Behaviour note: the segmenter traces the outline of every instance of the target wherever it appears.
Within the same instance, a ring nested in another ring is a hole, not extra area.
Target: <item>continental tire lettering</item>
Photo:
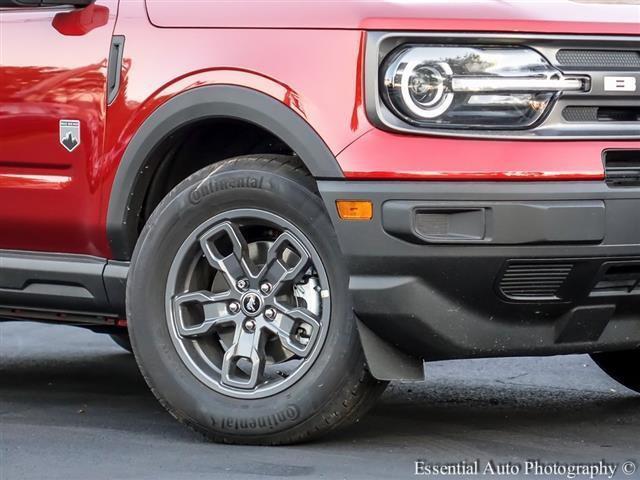
[[[289,405],[284,410],[268,415],[246,419],[241,419],[229,417],[215,418],[211,418],[212,425],[222,430],[233,431],[240,431],[250,429],[273,429],[287,423],[294,423],[300,416],[300,411],[298,407],[294,405]]]
[[[189,195],[189,200],[192,204],[197,205],[207,196],[216,192],[238,188],[250,188],[259,189],[263,188],[264,182],[264,177],[249,176],[245,177],[239,177],[216,179],[208,177],[206,179],[194,186]]]

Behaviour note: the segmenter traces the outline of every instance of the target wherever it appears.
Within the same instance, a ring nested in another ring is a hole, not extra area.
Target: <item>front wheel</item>
[[[240,157],[197,172],[174,189],[155,211],[142,233],[133,258],[128,285],[127,300],[130,333],[140,368],[159,401],[179,420],[216,441],[236,443],[277,444],[306,440],[358,419],[370,406],[386,385],[373,379],[367,369],[356,329],[348,293],[348,277],[332,226],[312,182],[291,157],[272,156],[264,157]]]
[[[640,393],[640,349],[636,350],[632,350],[615,352],[606,352],[590,355],[594,361],[602,370],[619,383],[630,389]]]

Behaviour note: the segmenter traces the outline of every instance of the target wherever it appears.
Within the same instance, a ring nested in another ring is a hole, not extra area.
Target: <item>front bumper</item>
[[[350,287],[357,316],[380,337],[408,353],[430,360],[458,358],[589,352],[640,347],[640,188],[614,188],[602,182],[464,182],[322,181],[318,186],[335,228],[350,271]],[[345,221],[338,219],[335,203],[337,199],[372,200],[375,212],[372,221]]]

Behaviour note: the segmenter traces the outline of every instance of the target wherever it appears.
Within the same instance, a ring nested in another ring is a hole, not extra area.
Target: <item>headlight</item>
[[[524,129],[532,126],[543,117],[556,98],[564,91],[586,91],[589,87],[587,78],[567,77],[553,67],[537,51],[523,47],[485,47],[426,45],[403,46],[391,53],[382,65],[381,95],[387,107],[403,120],[414,125],[428,127],[494,129]]]

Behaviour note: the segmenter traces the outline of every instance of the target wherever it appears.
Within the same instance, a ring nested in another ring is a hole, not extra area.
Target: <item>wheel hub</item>
[[[255,292],[251,291],[246,293],[242,296],[241,301],[242,310],[247,316],[254,317],[261,313],[264,305],[264,301],[262,296]]]

